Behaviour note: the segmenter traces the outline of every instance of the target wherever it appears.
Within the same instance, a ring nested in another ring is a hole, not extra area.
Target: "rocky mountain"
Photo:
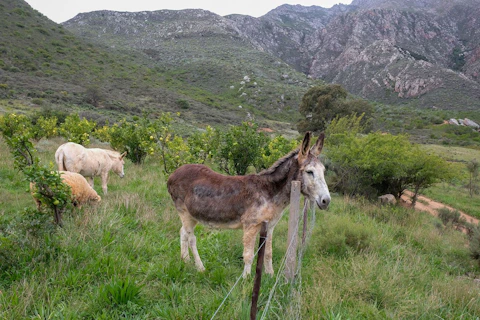
[[[223,73],[237,63],[237,58],[250,59],[236,54],[240,51],[252,56],[261,53],[280,59],[308,77],[341,84],[350,92],[368,99],[389,103],[409,103],[419,107],[435,107],[476,110],[480,104],[480,0],[354,0],[351,5],[337,5],[328,9],[316,6],[283,5],[258,18],[240,15],[219,16],[208,11],[198,10],[140,12],[134,13],[101,11],[81,14],[64,23],[64,27],[77,35],[118,49],[133,48],[141,51],[156,61],[174,67],[180,65],[193,73],[188,76],[192,77],[208,64],[209,74]],[[248,70],[250,77],[258,77],[266,69],[258,67]],[[269,69],[277,64],[267,63]]]

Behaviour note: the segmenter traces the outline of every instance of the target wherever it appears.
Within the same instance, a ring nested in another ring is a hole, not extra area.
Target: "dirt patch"
[[[442,203],[433,200],[424,196],[419,195],[417,201],[415,205],[415,210],[427,212],[434,216],[438,216],[438,212],[437,210],[442,208],[446,208],[453,211],[457,210],[466,221],[472,224],[479,225],[480,220],[473,217],[463,212]],[[404,193],[401,198],[401,204],[405,206],[411,206],[411,198],[413,195],[413,193],[407,190]]]

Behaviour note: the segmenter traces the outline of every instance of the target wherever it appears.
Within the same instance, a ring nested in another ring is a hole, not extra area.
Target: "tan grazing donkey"
[[[66,171],[60,171],[62,182],[70,186],[71,192],[71,197],[72,204],[76,207],[80,209],[84,204],[89,203],[97,203],[101,201],[101,197],[97,193],[89,184],[85,178],[81,175],[77,173]],[[33,197],[36,191],[36,187],[34,183],[30,183],[30,189]],[[40,209],[41,205],[41,201],[34,197],[34,200],[37,206],[37,209]]]
[[[180,231],[181,249],[181,256],[185,261],[189,260],[189,247],[193,253],[196,267],[200,272],[205,270],[197,250],[194,228],[198,222],[214,227],[235,229],[243,227],[243,239],[244,277],[250,274],[254,253],[255,237],[259,233],[263,220],[268,222],[267,238],[264,258],[266,273],[274,274],[272,263],[272,234],[275,226],[280,219],[283,211],[290,202],[291,182],[295,180],[301,181],[301,191],[304,196],[316,203],[320,209],[326,209],[330,202],[330,194],[324,178],[324,165],[317,159],[323,147],[324,134],[322,133],[313,147],[309,149],[311,135],[309,131],[305,136],[300,148],[286,155],[269,168],[257,174],[242,176],[228,176],[217,173],[203,165],[193,164],[184,165],[177,169],[169,178],[167,182],[168,189],[180,217],[182,224]]]
[[[94,176],[101,176],[103,194],[107,194],[107,184],[109,171],[111,170],[117,174],[122,178],[124,177],[124,159],[126,152],[122,154],[118,152],[110,150],[98,148],[86,148],[79,144],[68,142],[57,148],[55,155],[55,160],[60,171],[69,171],[78,173],[87,178],[88,181],[93,189],[94,183]]]

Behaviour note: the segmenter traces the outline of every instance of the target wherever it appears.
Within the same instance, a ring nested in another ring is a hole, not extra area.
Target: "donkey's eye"
[[[305,172],[309,175],[314,176],[314,172],[310,170],[308,170]]]

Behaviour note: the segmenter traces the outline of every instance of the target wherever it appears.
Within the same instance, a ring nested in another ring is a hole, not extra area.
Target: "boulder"
[[[459,123],[457,120],[452,118],[452,119],[449,120],[448,123],[453,125],[457,125],[458,127]]]
[[[479,125],[473,121],[467,118],[466,117],[463,121],[463,123],[466,127],[467,126],[471,127],[475,129],[479,129],[480,127],[480,125]]]
[[[380,204],[385,205],[394,205],[398,202],[393,194],[386,194],[378,197]]]

